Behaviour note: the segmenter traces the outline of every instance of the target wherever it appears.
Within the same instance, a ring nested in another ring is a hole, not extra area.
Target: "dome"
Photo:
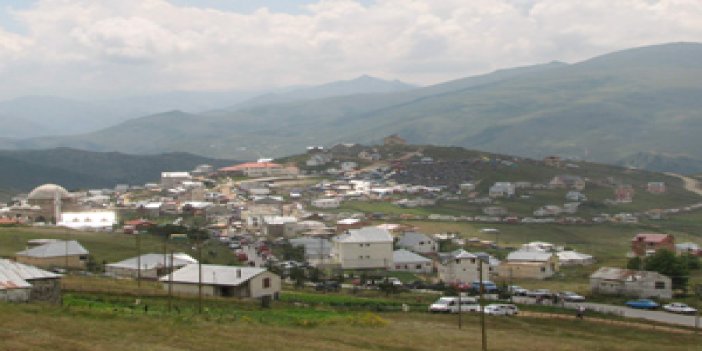
[[[28,196],[28,200],[53,200],[58,192],[61,199],[65,199],[70,198],[69,192],[64,188],[58,185],[52,184],[45,184],[36,188],[30,192]]]

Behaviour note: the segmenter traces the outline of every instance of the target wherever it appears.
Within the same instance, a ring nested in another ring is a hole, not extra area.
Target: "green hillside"
[[[37,186],[46,183],[55,183],[60,184],[70,189],[94,187],[112,187],[117,184],[143,184],[147,182],[158,180],[162,171],[192,170],[196,166],[200,164],[211,164],[215,166],[221,166],[229,164],[234,161],[207,158],[185,153],[172,153],[156,155],[131,155],[114,152],[102,153],[63,148],[44,150],[24,150],[20,151],[0,150],[0,162],[3,166],[0,170],[0,191],[0,197],[22,191],[28,191]]]
[[[366,94],[254,107],[225,114],[199,116],[173,112],[138,119],[99,132],[67,138],[36,139],[15,143],[12,147],[48,147],[61,145],[98,150],[115,150],[134,152],[190,151],[199,154],[231,158],[246,158],[287,155],[310,144],[330,144],[349,141],[372,142],[396,132],[414,143],[455,145],[496,152],[538,157],[553,153],[605,162],[615,162],[640,152],[668,153],[702,160],[699,135],[702,131],[702,43],[676,43],[627,50],[606,55],[572,65],[556,63],[503,71],[398,93]]]

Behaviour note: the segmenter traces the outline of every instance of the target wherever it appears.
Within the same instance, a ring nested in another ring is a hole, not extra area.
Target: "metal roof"
[[[140,262],[138,262],[137,257],[133,257],[119,262],[107,264],[106,266],[110,267],[132,269],[138,269],[137,262],[140,263],[142,269],[149,269],[166,267],[170,267],[170,255],[159,254],[155,253],[149,253],[140,256]],[[184,253],[174,253],[173,262],[173,267],[180,267],[197,262],[197,260]],[[165,257],[165,266],[164,263],[164,255]]]
[[[404,249],[400,249],[393,252],[393,261],[395,264],[402,263],[422,263],[431,262],[431,260],[425,257]]]
[[[227,266],[202,264],[202,284],[211,285],[237,286],[268,270],[263,268],[236,266]],[[173,272],[173,282],[191,284],[198,284],[199,280],[199,264],[190,264],[182,268]],[[165,282],[170,282],[168,274],[158,280]]]
[[[521,251],[516,251],[509,253],[506,259],[508,261],[524,261],[539,262],[543,262],[547,261],[551,258],[552,254],[547,252],[535,251],[523,251],[519,250]]]
[[[392,236],[388,230],[375,227],[364,227],[359,229],[351,229],[346,232],[334,237],[335,241],[343,243],[384,243],[388,242],[392,244],[393,240]]]
[[[400,237],[397,243],[398,246],[413,246],[417,245],[421,242],[426,243],[433,243],[433,239],[425,234],[416,232],[404,232]]]
[[[55,241],[40,246],[25,250],[15,253],[19,256],[37,257],[41,258],[52,257],[58,257],[80,255],[86,255],[90,253],[78,242],[74,240],[70,240],[66,245],[66,241]]]
[[[22,288],[31,288],[31,281],[38,279],[50,279],[59,278],[60,275],[40,269],[36,267],[19,263],[5,259],[0,259],[0,290],[4,290]]]

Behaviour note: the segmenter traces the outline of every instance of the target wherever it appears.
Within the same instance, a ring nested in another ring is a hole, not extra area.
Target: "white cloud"
[[[294,14],[278,13],[265,9],[246,14],[204,8],[175,6],[165,0],[41,0],[33,7],[13,13],[27,29],[26,34],[14,34],[0,29],[0,71],[5,77],[0,93],[4,97],[35,93],[78,94],[120,94],[167,90],[254,88],[345,79],[365,73],[420,83],[431,83],[507,67],[557,60],[575,61],[617,49],[671,41],[702,41],[702,2],[695,0],[590,0],[586,2],[555,0],[379,0],[367,6],[350,0],[322,0],[306,7],[306,12]]]

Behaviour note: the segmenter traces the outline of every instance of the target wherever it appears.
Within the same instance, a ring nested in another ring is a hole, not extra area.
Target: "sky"
[[[575,62],[608,52],[639,46],[678,41],[702,42],[702,1],[698,0],[469,0],[87,0],[0,0],[0,100],[27,95],[55,95],[69,97],[114,97],[170,91],[207,91],[254,90],[302,84],[316,84],[368,75],[426,85],[506,68],[554,61]]]

